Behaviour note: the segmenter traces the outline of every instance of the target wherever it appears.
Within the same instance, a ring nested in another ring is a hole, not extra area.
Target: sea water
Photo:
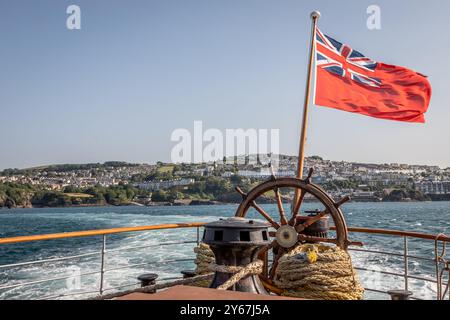
[[[0,290],[0,299],[26,299],[51,298],[74,299],[95,296],[100,286],[102,236],[52,240],[4,245],[0,245],[0,265],[21,263],[36,260],[92,253],[91,255],[69,260],[9,268],[0,268],[0,287],[52,278],[50,282],[38,282],[30,285]],[[85,207],[0,210],[0,238],[8,237],[87,230],[172,223],[207,222],[234,215],[237,205],[218,205],[216,206],[126,207]],[[197,241],[197,228],[177,229],[116,234],[107,236],[104,281],[103,287],[106,293],[138,287],[137,275],[148,272],[157,273],[160,280],[180,277],[180,270],[196,268],[193,262],[195,243],[172,245],[160,245],[164,243],[184,241]],[[405,203],[348,203],[342,207],[348,226],[414,231],[434,234],[443,233],[450,234],[450,202],[409,202]],[[373,271],[358,271],[359,277],[365,287],[379,290],[404,289],[404,277],[386,275],[375,271],[402,273],[404,269],[404,257],[352,251],[353,265]],[[362,241],[367,249],[403,253],[403,238],[353,233],[349,238],[354,241]],[[432,299],[436,297],[436,285],[426,281],[410,279],[409,288],[417,298]],[[435,267],[432,261],[409,259],[409,275],[427,277],[434,277]],[[434,241],[409,240],[409,254],[434,259]],[[274,217],[278,217],[277,205],[268,204],[261,206]],[[366,299],[388,299],[387,295],[366,292]],[[304,203],[302,210],[322,209],[318,203]],[[249,213],[250,218],[262,218],[254,211]],[[91,293],[78,294],[87,291]]]

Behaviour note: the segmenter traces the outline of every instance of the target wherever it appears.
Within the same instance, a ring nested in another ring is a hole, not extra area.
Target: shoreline
[[[177,207],[200,206],[209,206],[232,205],[239,205],[239,203],[210,201],[205,201],[205,203],[186,204],[174,203],[157,202],[147,205],[138,205],[133,203],[120,205],[104,204],[85,204],[81,205],[59,206],[37,206],[15,207],[10,208],[4,207],[0,207],[0,211],[7,211],[21,209],[36,209],[69,208],[75,208],[98,207]],[[411,203],[446,202],[450,202],[450,200],[433,200],[419,201],[409,200],[407,201],[350,201],[347,203]],[[319,201],[307,201],[304,203],[319,203]],[[262,203],[265,204],[277,204],[274,202],[272,203]],[[283,202],[283,204],[290,205],[286,202]]]

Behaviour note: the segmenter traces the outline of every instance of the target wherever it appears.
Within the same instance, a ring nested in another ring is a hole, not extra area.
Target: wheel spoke
[[[295,225],[296,220],[295,220],[298,214],[305,195],[307,193],[302,190],[296,189],[294,198],[293,207],[292,216],[288,224],[292,226]]]
[[[276,240],[273,240],[270,244],[262,248],[258,254],[258,258],[264,262],[263,270],[261,276],[265,278],[269,277],[268,276],[268,251],[273,248],[276,244]]]
[[[273,279],[275,275],[276,269],[278,267],[279,261],[282,256],[285,252],[285,250],[284,248],[279,246],[278,248],[278,252],[273,262],[272,266],[270,270],[269,279],[271,280]]]
[[[359,241],[348,241],[348,246],[356,246],[363,247],[364,245],[364,243]]]
[[[280,226],[277,222],[272,219],[267,212],[258,205],[257,205],[255,201],[252,201],[251,206],[263,216],[275,229],[278,229]]]
[[[262,277],[267,278],[268,274],[268,252],[266,251],[258,254],[258,259],[262,261],[263,261],[263,265],[261,275]]]
[[[285,225],[288,223],[286,218],[284,210],[280,193],[278,188],[277,187],[274,191],[276,198],[277,203],[280,216],[280,219],[281,225]]]
[[[324,238],[312,236],[308,236],[303,234],[299,234],[298,237],[299,241],[304,241],[317,242],[321,242],[337,244],[338,242],[338,240],[334,238]]]
[[[264,247],[260,250],[259,254],[268,252],[270,249],[274,248],[277,243],[276,240],[273,240],[270,244]]]
[[[312,217],[308,219],[308,220],[301,224],[296,227],[296,231],[300,233],[301,232],[313,224],[318,221],[327,214],[328,214],[328,211],[326,210],[322,212],[321,212],[315,216]]]

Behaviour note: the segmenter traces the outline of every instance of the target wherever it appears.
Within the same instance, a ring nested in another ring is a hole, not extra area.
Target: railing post
[[[197,241],[196,239],[197,243],[197,248],[199,246],[200,242],[200,227],[195,228],[197,229]]]
[[[437,289],[436,293],[437,295],[437,300],[443,300],[444,298],[442,295],[442,276],[441,274],[439,265],[441,261],[441,258],[439,254],[439,237],[443,234],[441,233],[436,236],[435,241],[435,268],[437,284]],[[444,249],[445,247],[445,241],[444,243]]]
[[[105,266],[105,262],[106,244],[106,236],[104,233],[102,240],[101,260],[100,280],[99,291],[100,295],[102,295],[104,290],[104,280]]]
[[[405,287],[404,285],[405,291],[408,291],[409,285],[408,280],[409,276],[408,257],[408,240],[406,236],[404,238],[404,275]]]
[[[450,301],[450,268],[449,262],[446,262],[445,265],[445,270],[449,272],[448,273],[447,283],[445,287],[444,291],[442,295],[442,300],[444,300],[447,293],[448,291],[448,300]]]

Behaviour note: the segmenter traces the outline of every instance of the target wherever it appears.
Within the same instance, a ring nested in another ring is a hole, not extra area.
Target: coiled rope
[[[198,246],[194,248],[194,252],[196,253],[196,258],[194,262],[196,265],[196,274],[202,274],[209,273],[212,271],[208,268],[211,264],[215,263],[215,258],[214,254],[208,245],[204,243],[200,243],[199,246]]]
[[[359,281],[353,267],[350,255],[339,247],[316,244],[304,244],[296,247],[281,258],[275,273],[274,284],[283,291],[281,295],[308,299],[329,300],[359,300],[363,298],[364,290]],[[260,259],[244,267],[216,265],[214,255],[208,245],[202,243],[193,250],[197,253],[196,266],[196,274],[206,274],[215,271],[230,273],[236,273],[229,280],[221,285],[222,289],[230,287],[248,274],[259,274],[262,270],[263,265]],[[209,281],[200,286],[209,286]]]
[[[309,299],[334,300],[360,300],[363,298],[364,290],[359,281],[353,267],[350,255],[346,251],[334,246],[329,246],[318,244],[304,244],[296,247],[281,258],[275,273],[274,284],[284,291],[281,295]]]
[[[196,258],[194,262],[196,265],[195,271],[197,275],[203,275],[212,273],[209,267],[210,265],[215,263],[215,257],[212,251],[207,244],[201,243],[196,248],[195,246],[194,251],[196,254]],[[192,285],[202,287],[209,287],[211,283],[211,280],[202,280],[204,281],[199,281]]]
[[[259,260],[254,261],[244,267],[240,266],[235,266],[217,265],[215,262],[215,257],[212,251],[207,244],[201,243],[198,247],[194,248],[194,251],[197,255],[195,262],[196,266],[196,275],[205,274],[217,271],[219,272],[235,274],[225,282],[216,289],[222,290],[226,290],[231,287],[243,278],[249,275],[253,275],[260,274],[263,269],[263,262]],[[201,283],[201,286],[209,286],[210,282],[206,283]]]
[[[235,266],[231,266],[211,264],[210,267],[211,270],[226,273],[235,273],[230,278],[217,288],[219,290],[227,290],[243,278],[249,275],[256,275],[261,273],[263,269],[263,261],[257,260],[250,263],[244,267]]]

